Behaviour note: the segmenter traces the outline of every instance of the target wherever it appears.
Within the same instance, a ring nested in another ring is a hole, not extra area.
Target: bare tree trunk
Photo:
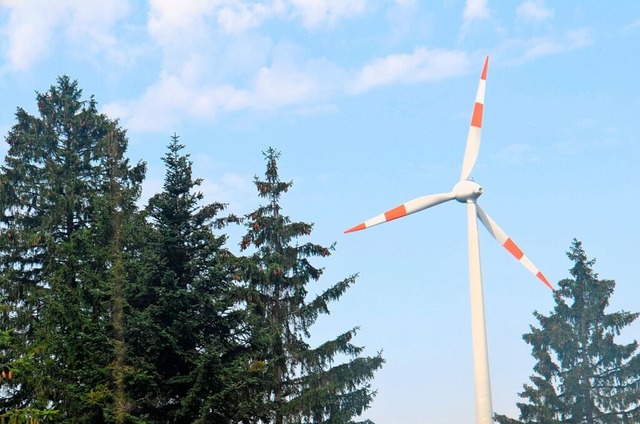
[[[125,350],[124,333],[124,295],[123,291],[124,281],[124,270],[122,256],[122,236],[121,232],[122,222],[122,195],[117,177],[119,173],[118,165],[120,157],[116,136],[112,132],[109,136],[109,144],[108,148],[109,158],[109,175],[111,211],[112,215],[111,221],[112,229],[111,251],[112,267],[111,273],[113,289],[112,300],[112,323],[114,331],[114,359],[113,364],[115,420],[116,424],[124,424],[128,405],[124,385]]]

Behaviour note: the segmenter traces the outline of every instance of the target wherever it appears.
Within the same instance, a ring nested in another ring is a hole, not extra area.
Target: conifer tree
[[[127,145],[126,135],[116,122],[99,113],[94,99],[84,100],[77,82],[63,75],[46,93],[36,94],[38,116],[31,115],[19,107],[16,115],[17,122],[6,137],[9,147],[0,175],[0,293],[7,303],[0,316],[0,330],[11,332],[10,362],[18,365],[13,381],[0,398],[0,407],[4,410],[26,409],[56,410],[58,419],[65,422],[104,422],[113,418],[125,405],[115,406],[114,393],[118,387],[116,346],[118,338],[114,331],[114,313],[117,303],[112,266],[117,259],[113,251],[113,214],[132,214],[146,167],[141,163],[132,167],[123,155]]]
[[[192,163],[187,155],[180,152],[185,148],[174,134],[163,159],[166,169],[163,191],[150,199],[146,209],[148,221],[138,280],[129,290],[130,314],[127,335],[130,345],[131,362],[145,372],[131,381],[130,387],[137,401],[134,413],[149,423],[232,422],[226,418],[234,408],[233,403],[225,398],[225,389],[233,380],[233,373],[228,370],[227,362],[232,360],[238,334],[239,311],[233,309],[235,302],[232,275],[233,257],[224,246],[227,236],[214,234],[229,222],[238,221],[234,216],[217,217],[224,207],[221,203],[202,204],[203,194],[197,190],[202,180],[192,178]]]
[[[516,404],[520,410],[520,421],[500,415],[496,416],[496,421],[505,424],[528,423],[552,424],[557,423],[583,423],[587,424],[630,423],[640,422],[640,358],[637,341],[626,344],[616,344],[615,339],[623,328],[630,325],[640,314],[625,311],[610,313],[605,312],[616,283],[612,280],[600,279],[593,270],[594,260],[588,260],[580,242],[575,240],[567,254],[573,265],[570,271],[573,278],[561,280],[554,296],[556,304],[553,312],[548,316],[535,312],[540,327],[531,326],[531,332],[524,335],[524,340],[532,346],[532,353],[537,362],[534,368],[535,373],[530,379],[532,384],[524,384],[524,391],[520,395],[526,402]]]
[[[312,224],[293,221],[281,211],[280,198],[293,184],[280,180],[277,163],[280,153],[270,147],[265,154],[267,163],[265,179],[254,178],[259,195],[267,203],[246,216],[247,232],[241,243],[241,250],[253,248],[254,252],[247,257],[241,278],[247,289],[247,304],[255,319],[254,352],[250,368],[254,375],[261,375],[262,381],[253,397],[261,399],[262,409],[259,416],[248,422],[284,424],[303,423],[349,423],[368,408],[375,394],[368,383],[384,362],[380,353],[371,357],[360,356],[364,349],[351,343],[358,329],[351,329],[338,336],[315,347],[309,345],[310,329],[319,316],[329,312],[328,304],[339,299],[356,280],[356,276],[351,276],[331,286],[315,297],[309,296],[308,285],[320,279],[324,271],[311,264],[310,258],[329,256],[333,248],[309,242],[300,243],[298,239],[311,235]],[[348,358],[342,363],[337,363],[339,358]]]

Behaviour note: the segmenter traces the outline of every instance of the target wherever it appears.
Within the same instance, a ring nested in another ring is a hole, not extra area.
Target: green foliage
[[[524,340],[532,346],[532,353],[537,362],[534,368],[535,373],[520,395],[527,403],[517,403],[520,410],[520,421],[499,415],[495,417],[497,421],[504,424],[527,423],[628,423],[640,421],[640,358],[637,341],[626,344],[618,344],[613,340],[638,317],[638,313],[623,312],[605,313],[615,286],[615,281],[600,279],[593,270],[594,260],[588,260],[580,242],[575,239],[567,256],[574,264],[570,272],[573,278],[561,280],[554,296],[556,304],[553,312],[548,316],[535,312],[540,327],[531,326],[531,332],[523,336]]]
[[[132,211],[144,173],[144,165],[130,166],[122,156],[128,142],[117,123],[98,113],[94,99],[84,101],[76,82],[62,76],[48,92],[37,95],[39,116],[32,116],[20,107],[16,114],[17,121],[7,136],[9,148],[0,177],[0,230],[0,294],[7,302],[0,318],[1,330],[12,330],[13,343],[8,356],[9,360],[32,364],[16,375],[15,384],[0,400],[2,409],[55,409],[66,422],[101,422],[115,382],[111,367],[114,356],[114,336],[111,318],[114,295],[111,271],[114,211]],[[109,388],[106,395],[98,399],[91,395],[93,388],[101,385]],[[116,205],[110,189],[117,179],[122,195]]]
[[[224,362],[234,359],[229,351],[236,347],[232,335],[238,326],[239,312],[233,311],[234,289],[231,272],[233,257],[223,246],[226,240],[225,235],[215,235],[214,231],[237,219],[232,216],[221,218],[216,217],[225,206],[218,203],[201,205],[203,194],[196,190],[202,180],[192,178],[191,162],[188,156],[180,153],[184,147],[175,134],[164,158],[166,173],[163,191],[150,199],[146,211],[148,221],[144,235],[145,239],[139,262],[140,270],[136,284],[130,288],[129,297],[130,310],[127,333],[132,363],[145,372],[130,382],[136,398],[136,415],[146,417],[147,422],[196,422],[202,413],[202,406],[211,396],[220,403],[224,400],[225,380],[233,379],[233,367]],[[232,405],[225,406],[217,404],[215,414],[225,416]]]
[[[363,348],[351,344],[357,327],[315,347],[309,346],[310,327],[355,281],[355,275],[338,282],[314,298],[307,295],[307,284],[320,279],[323,270],[310,264],[310,258],[328,256],[334,248],[296,241],[310,234],[313,226],[281,216],[279,198],[292,184],[279,181],[275,150],[268,151],[267,180],[255,180],[260,195],[269,202],[246,218],[249,230],[242,242],[243,249],[256,248],[250,256],[237,258],[225,246],[228,237],[222,232],[228,224],[242,221],[234,216],[219,216],[226,206],[219,203],[204,204],[199,179],[193,179],[191,161],[174,134],[164,159],[166,172],[163,190],[151,197],[144,211],[137,206],[145,170],[144,163],[132,165],[126,157],[127,137],[117,122],[98,112],[95,99],[83,100],[77,82],[63,75],[46,93],[37,93],[37,116],[19,108],[6,140],[10,146],[0,171],[0,400],[0,423],[243,423],[350,423],[370,405],[374,395],[369,383],[383,362],[381,355],[362,357]]]
[[[258,333],[255,339],[253,369],[263,374],[265,392],[261,393],[265,408],[259,422],[290,423],[348,423],[367,408],[375,394],[368,385],[374,373],[384,363],[380,353],[373,357],[360,357],[363,348],[350,343],[358,330],[356,327],[313,349],[307,342],[311,327],[320,314],[328,313],[328,303],[339,299],[357,277],[352,276],[340,281],[309,301],[307,286],[322,276],[323,270],[312,265],[309,258],[329,256],[334,247],[325,247],[311,242],[299,243],[297,239],[311,235],[312,225],[302,222],[295,222],[281,213],[280,199],[293,183],[280,181],[277,165],[279,153],[271,148],[265,153],[267,161],[266,180],[256,178],[255,183],[260,197],[266,200],[266,204],[246,216],[247,232],[240,245],[243,250],[253,247],[255,251],[244,260],[242,278],[245,284],[247,304],[254,317]],[[338,358],[346,358],[346,362],[336,364]]]

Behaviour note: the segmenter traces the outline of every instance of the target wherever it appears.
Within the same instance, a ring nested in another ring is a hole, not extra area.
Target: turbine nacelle
[[[478,198],[483,192],[483,188],[479,184],[474,181],[470,180],[464,180],[459,182],[454,186],[452,191],[457,201],[462,203],[473,202],[475,203]]]

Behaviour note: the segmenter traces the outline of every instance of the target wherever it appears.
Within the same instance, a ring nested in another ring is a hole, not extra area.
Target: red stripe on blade
[[[365,229],[367,228],[365,224],[363,223],[360,224],[349,229],[344,232],[345,234]]]
[[[536,276],[548,287],[553,290],[553,288],[552,286],[546,278],[541,272],[538,272]]]
[[[519,260],[525,255],[510,238],[508,238],[503,245],[511,254]]]
[[[400,218],[406,215],[406,209],[404,205],[399,206],[384,213],[387,222],[395,219]]]
[[[474,108],[471,124],[471,126],[481,128],[482,126],[483,108],[483,104],[481,103],[477,103],[476,101]]]
[[[487,76],[488,66],[489,57],[487,55],[487,57],[484,64],[483,70],[481,75],[481,79],[484,80],[486,80]]]

